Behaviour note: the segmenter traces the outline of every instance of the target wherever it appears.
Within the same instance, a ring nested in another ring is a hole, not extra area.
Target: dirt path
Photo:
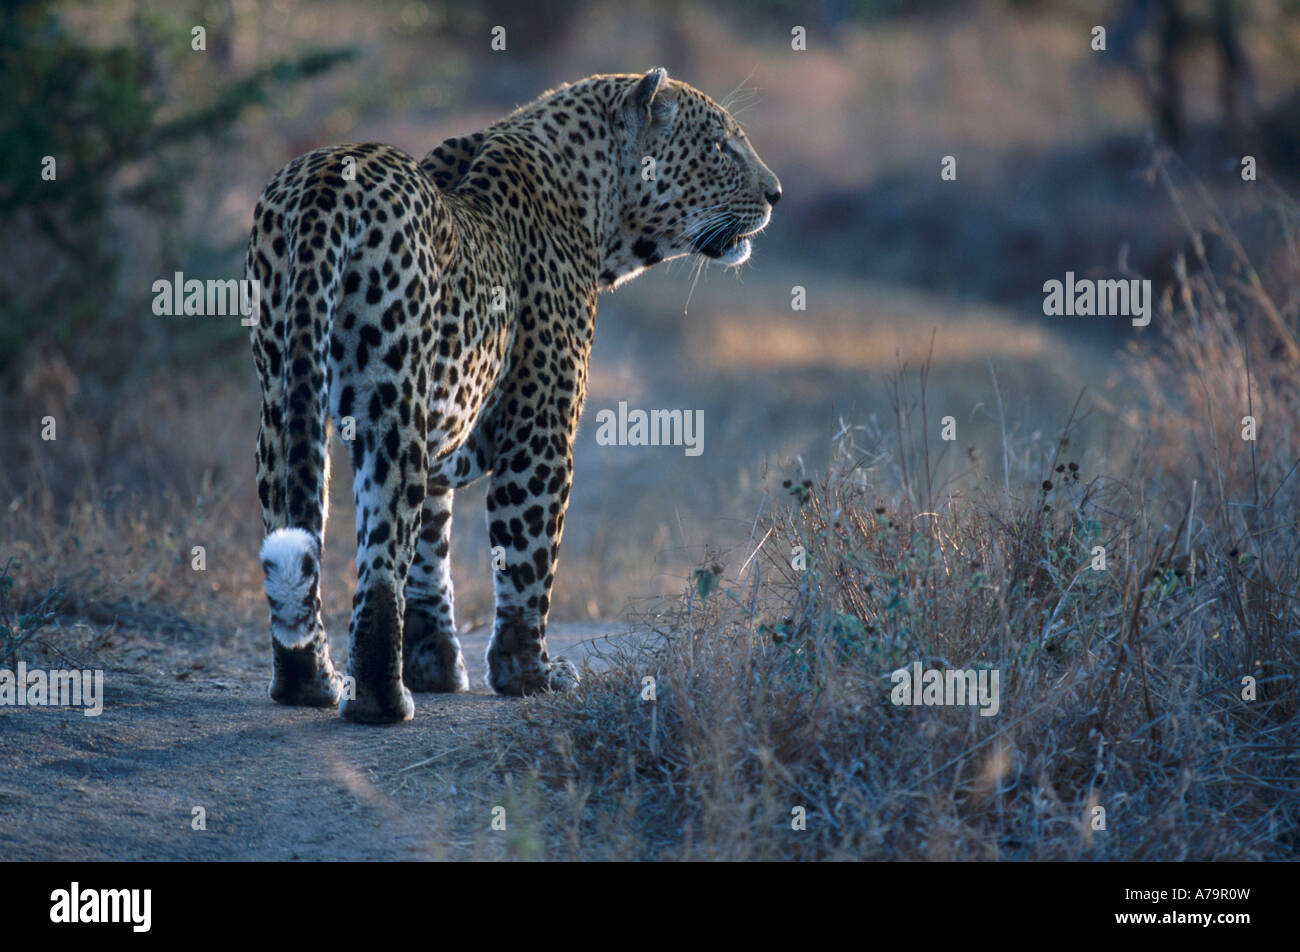
[[[457,738],[470,743],[497,718],[513,716],[516,701],[491,695],[483,685],[481,640],[465,639],[473,693],[454,696],[417,695],[415,722],[391,728],[368,728],[342,722],[333,711],[278,707],[266,697],[266,676],[177,680],[162,674],[105,671],[103,714],[89,718],[78,709],[0,707],[0,857],[30,860],[402,860],[439,858],[448,856],[447,809],[464,811],[465,804],[435,803],[398,791],[403,769],[422,762]],[[589,660],[595,639],[617,626],[556,625],[549,636],[552,650],[579,662]],[[482,801],[471,777],[463,779],[454,797]],[[191,829],[195,806],[206,811],[206,831]],[[481,829],[488,829],[488,811],[473,808],[483,814]]]

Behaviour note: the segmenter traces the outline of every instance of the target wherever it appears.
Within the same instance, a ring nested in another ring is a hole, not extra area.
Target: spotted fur
[[[323,148],[294,159],[273,178],[256,205],[246,275],[262,283],[260,318],[251,334],[263,397],[257,453],[274,670],[270,695],[283,704],[332,705],[355,722],[390,723],[412,717],[411,691],[465,691],[469,685],[454,623],[449,547],[453,491],[486,474],[489,544],[505,549],[505,566],[495,571],[495,624],[487,655],[487,683],[499,694],[518,695],[571,688],[579,679],[572,663],[548,655],[544,633],[572,476],[573,442],[584,398],[598,294],[665,260],[696,252],[733,266],[749,258],[751,236],[766,225],[781,188],[729,114],[705,95],[655,69],[645,75],[600,75],[557,89],[480,132],[443,143],[420,162],[396,148],[372,143]],[[350,439],[358,562],[349,656],[350,692],[332,666],[320,615],[320,558],[326,519],[330,424]]]

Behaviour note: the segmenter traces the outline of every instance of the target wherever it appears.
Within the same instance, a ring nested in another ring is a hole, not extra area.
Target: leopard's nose
[[[782,193],[780,186],[779,185],[769,191],[767,191],[765,197],[769,204],[773,206],[780,200]]]

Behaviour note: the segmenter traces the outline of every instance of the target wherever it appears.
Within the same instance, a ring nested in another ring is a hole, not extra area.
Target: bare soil
[[[448,857],[463,839],[468,819],[447,830],[448,815],[481,815],[481,831],[490,830],[490,795],[469,779],[449,788],[463,803],[429,802],[401,782],[408,770],[450,749],[470,751],[498,717],[511,717],[519,702],[493,695],[482,683],[486,630],[463,639],[473,690],[463,695],[417,694],[415,721],[385,729],[344,723],[334,711],[284,707],[268,699],[269,654],[263,660],[268,673],[216,678],[143,671],[105,670],[103,714],[93,718],[74,708],[0,707],[0,855],[9,860],[422,860]],[[551,649],[581,664],[596,638],[617,626],[557,624],[548,637]],[[206,830],[193,830],[194,807],[204,808]]]

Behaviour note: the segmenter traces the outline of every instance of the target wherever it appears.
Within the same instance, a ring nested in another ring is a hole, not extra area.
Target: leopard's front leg
[[[465,692],[469,686],[460,643],[456,636],[454,616],[454,595],[450,564],[450,538],[453,491],[432,478],[424,502],[421,530],[411,568],[405,583],[405,613],[403,627],[403,681],[412,691]]]
[[[579,680],[575,666],[565,659],[548,657],[545,632],[559,547],[572,479],[572,428],[556,434],[540,430],[547,420],[559,418],[555,412],[541,411],[531,425],[524,425],[498,458],[487,497],[487,519],[494,558],[495,624],[487,652],[487,683],[497,693],[518,696],[575,688]]]

